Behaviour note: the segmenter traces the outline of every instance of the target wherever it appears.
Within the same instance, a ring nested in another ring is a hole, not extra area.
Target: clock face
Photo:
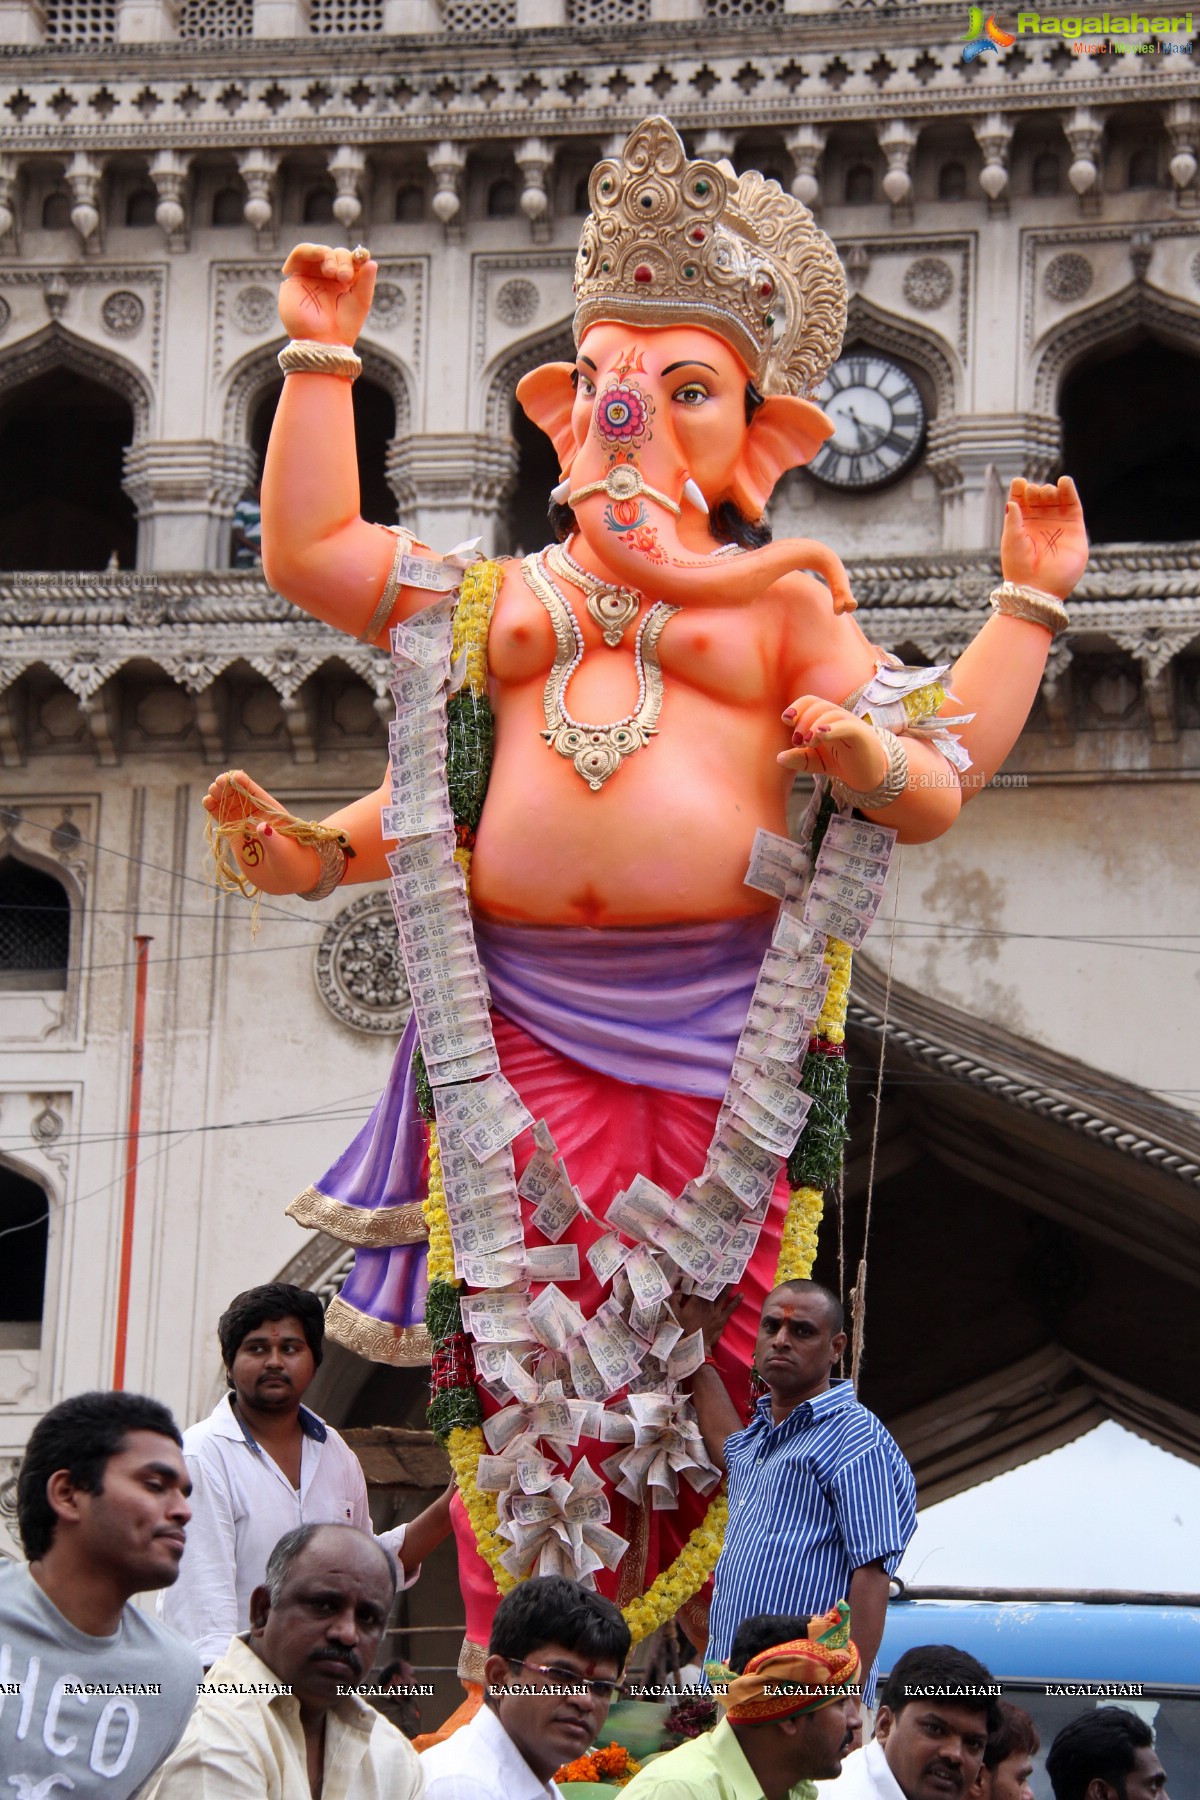
[[[919,391],[909,375],[889,358],[863,351],[843,358],[833,365],[816,398],[836,428],[834,436],[828,439],[806,469],[819,481],[838,489],[863,490],[884,486],[909,468],[920,452],[924,436],[925,414]]]

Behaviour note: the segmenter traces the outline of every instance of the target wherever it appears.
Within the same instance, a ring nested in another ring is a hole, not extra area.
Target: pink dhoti
[[[503,1070],[536,1120],[545,1118],[570,1177],[590,1209],[602,1219],[612,1198],[640,1173],[674,1195],[703,1170],[739,1034],[773,920],[762,914],[713,924],[603,931],[477,924],[479,949],[494,997],[493,1028]],[[411,1029],[402,1045],[388,1090],[356,1141],[310,1193],[369,1213],[422,1199],[427,1178],[424,1137],[411,1076]],[[622,1603],[641,1593],[676,1554],[710,1502],[682,1482],[676,1511],[635,1506],[610,1490],[613,1528],[631,1543],[617,1571],[597,1574],[598,1589]],[[360,1250],[340,1299],[398,1334],[415,1323],[424,1297],[423,1245]],[[744,1298],[723,1335],[716,1359],[737,1407],[746,1410],[757,1317],[773,1279],[788,1194],[782,1176],[753,1256],[739,1285]],[[486,1645],[498,1593],[459,1499],[452,1506],[470,1644]],[[578,1214],[561,1241],[579,1245],[581,1279],[565,1289],[589,1318],[605,1295],[583,1253],[605,1230]],[[584,1439],[571,1454],[598,1469],[612,1447]],[[528,1131],[513,1146],[518,1176],[535,1150]],[[497,1405],[483,1393],[485,1414]]]

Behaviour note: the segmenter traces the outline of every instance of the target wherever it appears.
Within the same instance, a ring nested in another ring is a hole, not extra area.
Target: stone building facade
[[[445,547],[477,532],[499,552],[540,544],[554,463],[512,401],[521,374],[570,350],[570,271],[591,165],[648,111],[666,111],[697,151],[773,174],[815,209],[843,255],[852,290],[847,346],[899,366],[919,391],[927,423],[916,459],[890,484],[839,488],[797,471],[776,495],[773,525],[823,537],[848,560],[872,639],[928,661],[953,656],[982,617],[1009,478],[1077,474],[1098,547],[1010,771],[1018,783],[981,796],[945,841],[904,855],[893,923],[880,925],[854,1001],[858,1051],[871,1064],[886,1019],[895,1081],[875,1157],[856,1145],[847,1173],[847,1223],[857,1230],[870,1167],[892,1257],[881,1259],[870,1381],[935,1499],[1112,1415],[1196,1458],[1200,1432],[1180,1356],[1105,1349],[1100,1303],[1124,1276],[1181,1318],[1196,1283],[1200,1125],[1196,1122],[1192,855],[1200,747],[1200,88],[1184,30],[1140,55],[1085,55],[1051,32],[964,61],[965,6],[788,0],[0,0],[0,751],[4,764],[0,843],[0,1181],[14,1262],[0,1301],[0,1470],[12,1466],[34,1418],[59,1396],[111,1381],[121,1313],[121,1241],[131,1246],[125,1377],[195,1418],[219,1393],[214,1321],[234,1290],[285,1271],[333,1291],[341,1251],[286,1221],[282,1208],[349,1139],[382,1084],[406,997],[382,894],[265,903],[258,926],[207,884],[199,796],[217,770],[242,765],[299,814],[315,817],[379,781],[389,703],[383,659],[302,617],[229,561],[232,508],[254,476],[279,382],[274,291],[282,257],[302,239],[364,240],[381,265],[359,388],[364,508]],[[962,1284],[945,1315],[956,1358],[899,1378],[905,1220],[920,1217],[919,1249],[946,1243]],[[318,1402],[351,1423],[421,1424],[420,1378],[334,1361]],[[127,1139],[137,937],[149,937],[144,1086],[136,1151]],[[1015,1248],[983,1281],[968,1222],[976,1205]],[[971,1335],[990,1291],[1007,1327]]]

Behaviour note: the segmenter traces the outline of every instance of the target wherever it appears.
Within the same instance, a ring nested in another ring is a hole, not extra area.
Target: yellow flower
[[[809,1279],[817,1250],[817,1236],[824,1205],[823,1190],[815,1187],[801,1187],[793,1190],[781,1238],[779,1258],[775,1278],[776,1285],[788,1280]]]
[[[818,1020],[817,1029],[818,1035],[835,1044],[844,1044],[852,959],[851,947],[840,940],[829,938],[823,960],[832,972],[823,1008]]]
[[[466,650],[466,684],[474,694],[486,693],[488,675],[487,666],[487,644],[489,624],[499,585],[501,573],[500,565],[492,560],[472,564],[464,576],[454,618],[453,653],[456,660],[462,650]]]

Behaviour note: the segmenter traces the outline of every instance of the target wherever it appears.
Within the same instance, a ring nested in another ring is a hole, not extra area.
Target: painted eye
[[[685,385],[675,392],[674,399],[685,405],[696,406],[709,397],[708,390],[702,383],[692,382]]]
[[[584,374],[580,373],[578,377],[578,387],[585,395],[590,397],[594,395],[596,391],[594,383]]]

